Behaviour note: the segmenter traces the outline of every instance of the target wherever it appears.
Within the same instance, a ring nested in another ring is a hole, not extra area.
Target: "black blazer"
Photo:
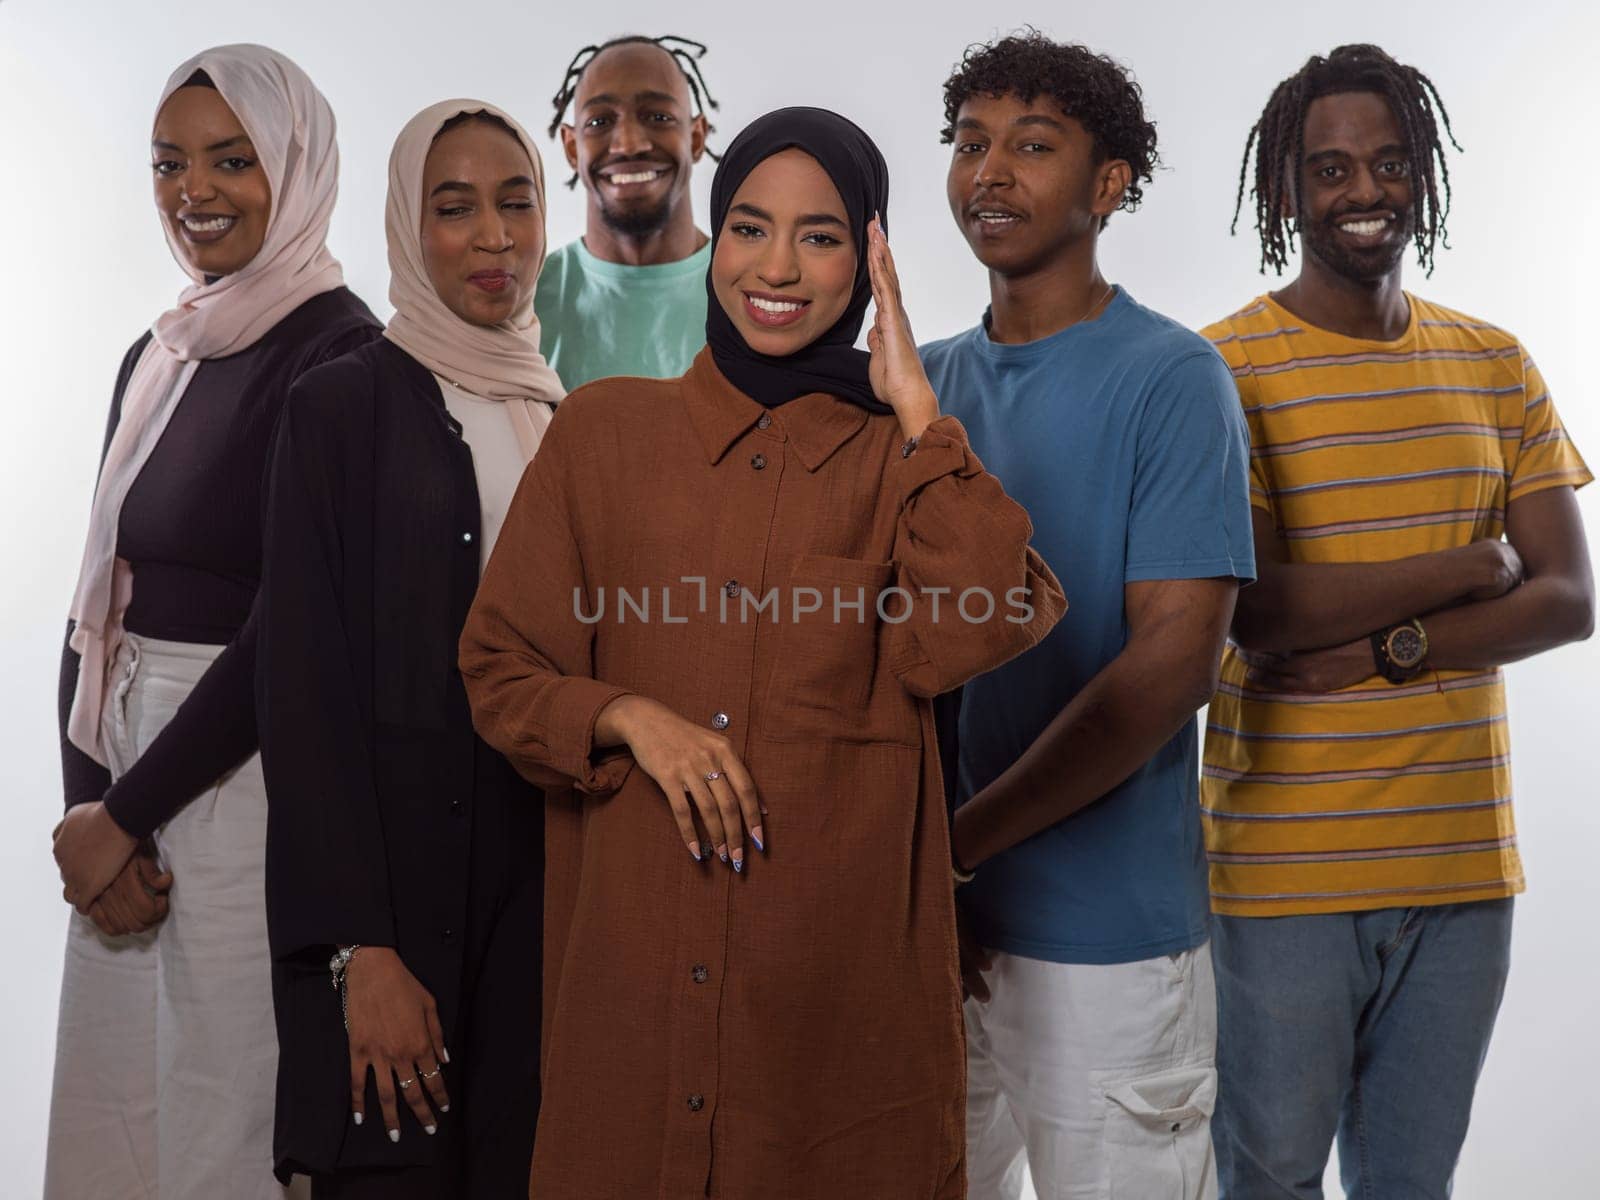
[[[543,875],[542,796],[475,735],[457,664],[457,645],[479,578],[480,504],[471,456],[430,372],[389,341],[381,339],[305,374],[290,391],[269,469],[256,693],[260,738],[269,803],[266,894],[280,1050],[274,1158],[278,1173],[431,1162],[431,1144],[402,1104],[402,1141],[390,1144],[369,1083],[367,1123],[357,1128],[349,1117],[348,1045],[326,962],[337,944],[391,945],[437,1001],[448,1046],[463,1006],[463,953],[469,914],[473,826],[514,805],[528,844],[509,848],[527,871]],[[529,1012],[529,1037],[538,1037],[539,1013]]]

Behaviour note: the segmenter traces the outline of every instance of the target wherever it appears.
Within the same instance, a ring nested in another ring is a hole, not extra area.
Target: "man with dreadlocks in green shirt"
[[[575,55],[554,98],[550,135],[559,133],[566,159],[574,171],[569,188],[581,180],[588,197],[585,234],[550,255],[538,281],[535,306],[542,330],[542,353],[570,391],[596,378],[623,375],[669,378],[683,374],[704,343],[710,240],[694,223],[690,185],[692,168],[707,152],[707,109],[716,107],[697,66],[705,46],[676,36],[628,35],[583,48]]]

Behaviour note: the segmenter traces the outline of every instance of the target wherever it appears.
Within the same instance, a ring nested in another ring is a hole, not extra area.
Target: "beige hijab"
[[[122,618],[132,594],[132,570],[115,552],[121,505],[156,444],[201,361],[246,350],[306,300],[343,285],[342,269],[324,245],[337,191],[338,157],[333,110],[299,66],[274,50],[254,45],[228,45],[203,51],[180,66],[168,79],[156,110],[197,71],[206,72],[250,138],[269,180],[272,208],[262,248],[245,268],[210,283],[185,260],[169,227],[162,223],[175,257],[194,282],[179,295],[177,306],[160,315],[123,394],[120,419],[102,466],[91,511],[90,526],[70,615],[75,623],[70,643],[80,656],[79,675],[68,724],[69,740],[101,763],[106,763],[98,722],[110,671],[122,639]]]
[[[456,316],[438,296],[425,268],[421,240],[424,170],[427,154],[444,123],[462,113],[481,113],[497,117],[513,129],[531,161],[541,219],[545,211],[544,177],[539,152],[523,128],[502,110],[479,100],[455,99],[432,105],[412,118],[398,136],[390,158],[386,227],[391,278],[389,296],[396,310],[384,335],[430,370],[477,397],[509,402],[508,414],[525,459],[532,459],[550,417],[550,408],[566,394],[562,384],[539,350],[539,323],[534,310],[534,289],[530,287],[509,319],[492,327],[473,325]]]

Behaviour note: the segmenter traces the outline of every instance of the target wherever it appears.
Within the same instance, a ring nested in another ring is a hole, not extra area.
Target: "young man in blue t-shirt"
[[[1199,811],[1196,712],[1211,696],[1238,586],[1253,577],[1247,432],[1229,371],[1207,342],[1103,280],[1096,263],[1097,239],[1111,212],[1136,208],[1157,157],[1135,82],[1113,60],[1030,33],[971,49],[945,87],[950,203],[959,227],[990,276],[990,306],[979,326],[922,350],[943,408],[963,420],[975,450],[1034,519],[1034,545],[1060,577],[1071,607],[1056,629],[1034,650],[965,686],[957,714],[952,839],[959,893],[969,1049],[968,1168],[972,1200],[1019,1196],[1025,1162],[1041,1196],[1127,1195],[1202,1198],[1216,1194],[1208,1121],[1215,1095],[1215,996],[1208,945],[1209,899]]]

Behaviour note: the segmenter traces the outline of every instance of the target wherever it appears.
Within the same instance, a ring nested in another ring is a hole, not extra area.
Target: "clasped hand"
[[[53,832],[53,853],[62,877],[64,899],[109,937],[141,933],[157,925],[168,913],[173,874],[161,868],[152,847],[120,829],[100,801],[73,806]]]

